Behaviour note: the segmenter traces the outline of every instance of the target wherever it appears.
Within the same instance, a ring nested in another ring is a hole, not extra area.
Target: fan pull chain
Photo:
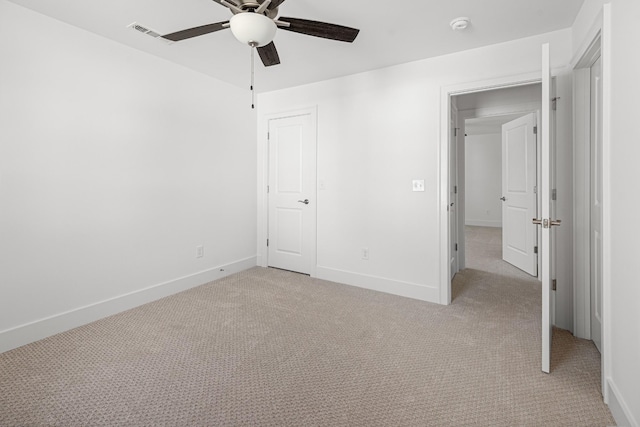
[[[250,43],[251,49],[251,82],[250,86],[251,94],[251,108],[255,110],[255,100],[254,81],[255,77],[254,73],[255,63],[254,58],[255,54],[256,44],[254,44]]]

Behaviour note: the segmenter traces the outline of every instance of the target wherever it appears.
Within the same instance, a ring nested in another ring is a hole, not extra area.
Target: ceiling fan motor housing
[[[249,11],[258,9],[263,2],[264,4],[264,0],[233,0],[238,6],[238,8],[244,11]],[[264,16],[265,15],[272,19],[276,18],[278,14],[278,7],[272,9],[268,8],[268,9],[264,11]],[[232,13],[236,14],[238,13],[232,10]]]

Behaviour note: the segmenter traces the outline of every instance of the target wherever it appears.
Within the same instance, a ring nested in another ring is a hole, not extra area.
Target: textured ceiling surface
[[[362,30],[353,44],[339,42],[278,30],[275,40],[282,64],[265,69],[259,62],[256,71],[257,90],[262,92],[290,87],[511,40],[566,28],[571,26],[584,0],[431,0],[404,2],[383,2],[379,0],[287,0],[280,7],[280,16],[302,18],[354,27]],[[134,21],[162,34],[229,19],[231,11],[212,0],[112,0],[99,2],[86,0],[9,0],[15,3],[75,26],[206,74],[239,87],[248,87],[250,71],[250,48],[241,44],[226,30],[171,44],[169,44],[126,27]],[[472,23],[464,32],[454,32],[448,24],[458,16],[468,16]]]

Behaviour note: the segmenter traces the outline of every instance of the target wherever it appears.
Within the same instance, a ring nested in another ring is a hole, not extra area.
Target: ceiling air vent
[[[160,40],[161,40],[169,44],[173,43],[173,42],[167,39],[162,38],[161,36],[162,35],[157,32],[145,26],[141,25],[136,22],[134,22],[127,26],[127,27],[135,30],[139,32]]]

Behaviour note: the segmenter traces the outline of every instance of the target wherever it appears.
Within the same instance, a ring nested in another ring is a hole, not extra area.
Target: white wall
[[[260,95],[258,104],[260,116],[314,105],[318,105],[318,178],[325,181],[326,189],[318,192],[318,276],[346,283],[439,302],[441,277],[448,271],[441,271],[440,216],[442,212],[439,179],[440,97],[443,86],[539,71],[541,44],[550,41],[552,45],[552,65],[560,68],[569,62],[571,34],[566,30],[538,36],[285,90]],[[261,194],[259,200],[259,262],[264,263],[265,242],[264,211],[265,194]],[[262,118],[258,128],[259,165],[263,165],[267,123]],[[425,193],[411,192],[411,179],[425,179]],[[360,260],[360,248],[365,246],[370,249],[370,260]],[[263,167],[259,171],[260,186],[264,183],[265,171]]]
[[[638,220],[638,198],[633,185],[638,182],[638,160],[640,156],[640,148],[637,137],[637,103],[640,98],[640,86],[637,81],[640,74],[640,59],[634,47],[640,45],[640,31],[637,26],[640,15],[640,3],[636,0],[616,0],[611,3],[610,59],[611,63],[610,73],[611,93],[609,163],[609,185],[607,189],[610,207],[606,212],[605,231],[610,230],[610,273],[605,272],[605,280],[609,289],[609,303],[604,308],[610,310],[610,325],[606,327],[606,332],[610,333],[609,340],[611,353],[608,363],[611,368],[609,384],[623,407],[630,425],[640,426],[640,287],[636,266],[639,253],[637,239],[640,234],[640,224]]]
[[[255,122],[244,91],[4,1],[0,0],[0,265],[0,352],[36,339],[255,264],[256,169]],[[205,257],[195,257],[197,245],[205,245]]]
[[[502,203],[499,199],[502,195],[501,134],[496,132],[491,134],[469,135],[465,138],[465,221],[467,225],[502,227]]]

